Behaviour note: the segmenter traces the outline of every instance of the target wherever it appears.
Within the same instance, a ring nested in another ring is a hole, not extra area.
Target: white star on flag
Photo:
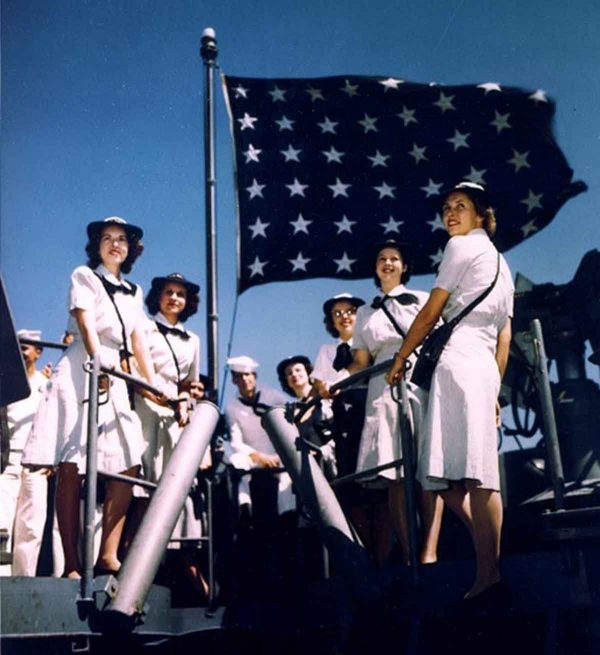
[[[299,182],[295,177],[293,183],[289,185],[284,185],[289,189],[290,193],[290,197],[295,195],[299,195],[305,198],[304,191],[310,185],[304,185]]]
[[[415,117],[416,110],[410,110],[405,106],[403,104],[403,108],[402,112],[398,113],[397,116],[403,120],[405,128],[410,122],[419,123]]]
[[[317,100],[324,100],[324,98],[322,94],[322,90],[311,86],[304,90],[311,96],[311,101],[313,102]]]
[[[522,226],[521,229],[523,233],[524,238],[525,237],[529,236],[529,234],[538,230],[538,228],[535,224],[535,219],[532,219],[532,220]]]
[[[375,186],[372,188],[379,192],[379,200],[386,196],[391,198],[395,198],[394,191],[397,188],[394,186],[389,186],[386,182],[382,182],[381,186]]]
[[[499,92],[501,91],[501,87],[500,85],[496,83],[488,82],[489,83],[485,83],[477,85],[478,88],[484,89],[486,96],[489,92],[493,91],[497,91]]]
[[[253,199],[255,197],[259,197],[263,198],[262,190],[266,187],[266,185],[262,185],[258,183],[255,177],[251,186],[246,188],[250,195],[250,199]]]
[[[541,89],[539,89],[529,96],[529,100],[530,99],[536,102],[541,102],[548,103],[548,99],[545,91]]]
[[[382,155],[378,149],[373,156],[367,156],[372,163],[372,167],[380,166],[387,167],[387,160],[391,157],[388,155]]]
[[[322,153],[327,159],[327,163],[331,163],[334,162],[338,163],[342,163],[341,159],[345,154],[344,152],[340,152],[336,150],[332,145],[328,151],[322,151]]]
[[[307,221],[303,218],[302,214],[298,214],[298,217],[296,221],[290,221],[290,223],[294,228],[294,235],[299,232],[303,232],[309,235],[308,229],[308,225],[314,221]]]
[[[378,130],[375,124],[378,119],[371,117],[365,113],[363,120],[358,121],[359,124],[363,126],[365,134],[371,131],[378,132]]]
[[[440,195],[440,190],[444,183],[435,183],[430,177],[426,186],[419,188],[425,192],[427,197],[434,195]]]
[[[300,162],[298,155],[301,151],[300,149],[296,149],[289,143],[287,150],[282,150],[281,152],[284,156],[286,162],[293,161]]]
[[[352,185],[348,184],[345,184],[341,182],[339,178],[336,178],[336,183],[333,185],[327,185],[329,189],[333,192],[333,198],[337,197],[340,195],[348,197],[347,189]]]
[[[271,96],[273,102],[279,102],[277,101],[285,102],[285,95],[286,91],[281,89],[277,86],[276,85],[273,89],[268,92]]]
[[[237,119],[241,126],[242,131],[248,128],[255,130],[254,123],[258,121],[258,118],[250,116],[248,113],[244,113],[243,118]]]
[[[247,98],[248,89],[244,88],[244,87],[240,85],[234,88],[235,93],[238,98],[240,97]]]
[[[351,221],[344,215],[341,221],[333,222],[337,227],[337,233],[338,235],[343,232],[347,232],[352,234],[352,225],[356,224],[356,221]]]
[[[446,96],[443,92],[440,92],[440,98],[435,102],[433,104],[441,109],[442,113],[444,113],[448,110],[454,110],[456,109],[452,103],[455,96],[453,95]]]
[[[321,128],[321,133],[323,134],[328,132],[332,134],[336,134],[335,127],[340,123],[331,121],[326,116],[324,122],[316,124]]]
[[[417,164],[421,161],[424,161],[428,159],[425,155],[426,146],[420,147],[415,143],[413,143],[413,148],[408,154],[412,156],[415,160],[415,164]]]
[[[448,142],[452,143],[454,151],[455,151],[462,147],[467,148],[471,146],[467,143],[467,139],[470,135],[470,133],[462,133],[456,129],[453,137],[447,139]]]
[[[465,175],[465,179],[471,182],[478,184],[485,185],[484,175],[487,171],[487,169],[482,169],[480,170],[476,169],[472,166],[470,166],[469,174]]]
[[[528,197],[519,201],[527,206],[527,214],[531,213],[532,210],[537,208],[542,209],[541,198],[544,193],[536,194],[530,189],[528,193]]]
[[[385,223],[379,223],[384,229],[384,234],[387,234],[389,232],[394,232],[399,233],[399,228],[403,223],[403,221],[397,221],[390,215],[388,221]]]
[[[398,89],[399,85],[403,83],[403,80],[398,79],[390,77],[386,79],[378,82],[385,87],[384,92],[386,92],[390,89]]]
[[[345,85],[340,90],[344,92],[350,97],[352,97],[358,95],[358,85],[353,85],[348,81],[350,80],[345,80]]]
[[[344,252],[341,259],[332,259],[337,264],[337,268],[336,273],[338,273],[345,270],[351,273],[352,271],[352,264],[358,260],[349,258],[346,252]]]
[[[437,252],[432,255],[428,255],[432,261],[432,265],[437,267],[440,263],[443,257],[443,253],[442,249],[438,248]]]
[[[515,173],[520,171],[522,167],[523,168],[532,168],[527,160],[528,154],[529,156],[529,151],[523,152],[522,153],[515,149],[513,149],[513,157],[507,161],[515,166]]]
[[[246,156],[246,163],[253,161],[259,163],[259,156],[262,150],[254,148],[253,144],[249,144],[248,150],[242,153]]]
[[[266,229],[271,223],[263,223],[259,217],[258,217],[253,225],[248,225],[248,229],[250,229],[252,233],[252,239],[258,236],[266,237]]]
[[[299,270],[302,270],[306,272],[306,264],[312,260],[309,258],[305,258],[300,251],[295,259],[287,259],[293,265],[292,272]]]
[[[251,278],[257,275],[264,276],[264,268],[268,262],[268,261],[261,262],[258,256],[256,256],[254,261],[251,265],[247,265],[251,272],[250,275]]]
[[[436,214],[435,218],[431,221],[427,221],[427,223],[432,226],[431,227],[432,232],[439,229],[444,230],[445,230],[445,226],[441,217],[439,213],[436,213]]]
[[[293,125],[295,121],[289,119],[284,115],[281,119],[277,120],[275,120],[275,122],[279,127],[279,131],[288,130],[293,131]]]
[[[508,122],[509,116],[510,118],[510,113],[502,114],[495,110],[495,119],[489,123],[497,128],[497,134],[501,133],[503,129],[510,129],[512,126]]]

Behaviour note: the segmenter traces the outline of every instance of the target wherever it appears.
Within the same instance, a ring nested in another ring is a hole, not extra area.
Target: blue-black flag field
[[[295,79],[263,79],[222,76],[235,150],[238,220],[238,292],[272,281],[290,281],[322,277],[356,279],[371,277],[372,260],[364,255],[369,247],[392,238],[412,244],[415,274],[435,273],[447,239],[440,213],[440,193],[463,179],[490,187],[495,208],[502,217],[495,242],[503,252],[544,229],[567,200],[587,189],[583,182],[573,181],[573,173],[552,134],[555,105],[545,92],[515,88],[493,83],[461,85],[414,84],[395,77],[349,76]]]

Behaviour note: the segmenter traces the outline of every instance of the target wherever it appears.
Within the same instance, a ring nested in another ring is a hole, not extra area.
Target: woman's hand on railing
[[[398,382],[404,375],[406,368],[406,358],[397,353],[394,359],[392,366],[386,374],[386,380],[389,385],[393,385]]]

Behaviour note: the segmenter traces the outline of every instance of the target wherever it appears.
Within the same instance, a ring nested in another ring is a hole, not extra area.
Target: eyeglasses
[[[355,315],[356,313],[356,308],[349,308],[351,309],[341,310],[334,310],[332,313],[335,318],[349,317]]]

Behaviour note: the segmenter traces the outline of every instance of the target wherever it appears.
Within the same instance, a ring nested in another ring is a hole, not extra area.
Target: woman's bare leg
[[[107,485],[103,511],[102,532],[97,567],[109,571],[118,571],[121,565],[117,555],[120,542],[124,527],[127,512],[132,496],[132,485],[122,482],[111,481]],[[127,470],[123,474],[132,477],[137,477],[140,468],[136,466]]]
[[[437,562],[437,550],[443,514],[443,502],[441,497],[436,492],[421,490],[419,495],[420,505],[420,511],[422,523],[423,541],[420,557],[420,563],[432,563]]]
[[[77,464],[70,462],[63,462],[58,465],[58,477],[56,495],[56,511],[58,523],[65,559],[63,577],[72,578],[81,578],[81,564],[79,556],[79,540],[80,536],[79,527],[80,494],[82,478],[79,474]]]
[[[475,582],[464,598],[472,598],[500,580],[499,560],[500,554],[500,541],[503,512],[501,497],[499,492],[473,487],[469,491],[473,525],[473,539],[476,555],[477,568]]]
[[[444,502],[459,518],[468,530],[472,538],[473,536],[473,522],[472,518],[469,493],[463,483],[452,483],[448,489],[439,492]]]

